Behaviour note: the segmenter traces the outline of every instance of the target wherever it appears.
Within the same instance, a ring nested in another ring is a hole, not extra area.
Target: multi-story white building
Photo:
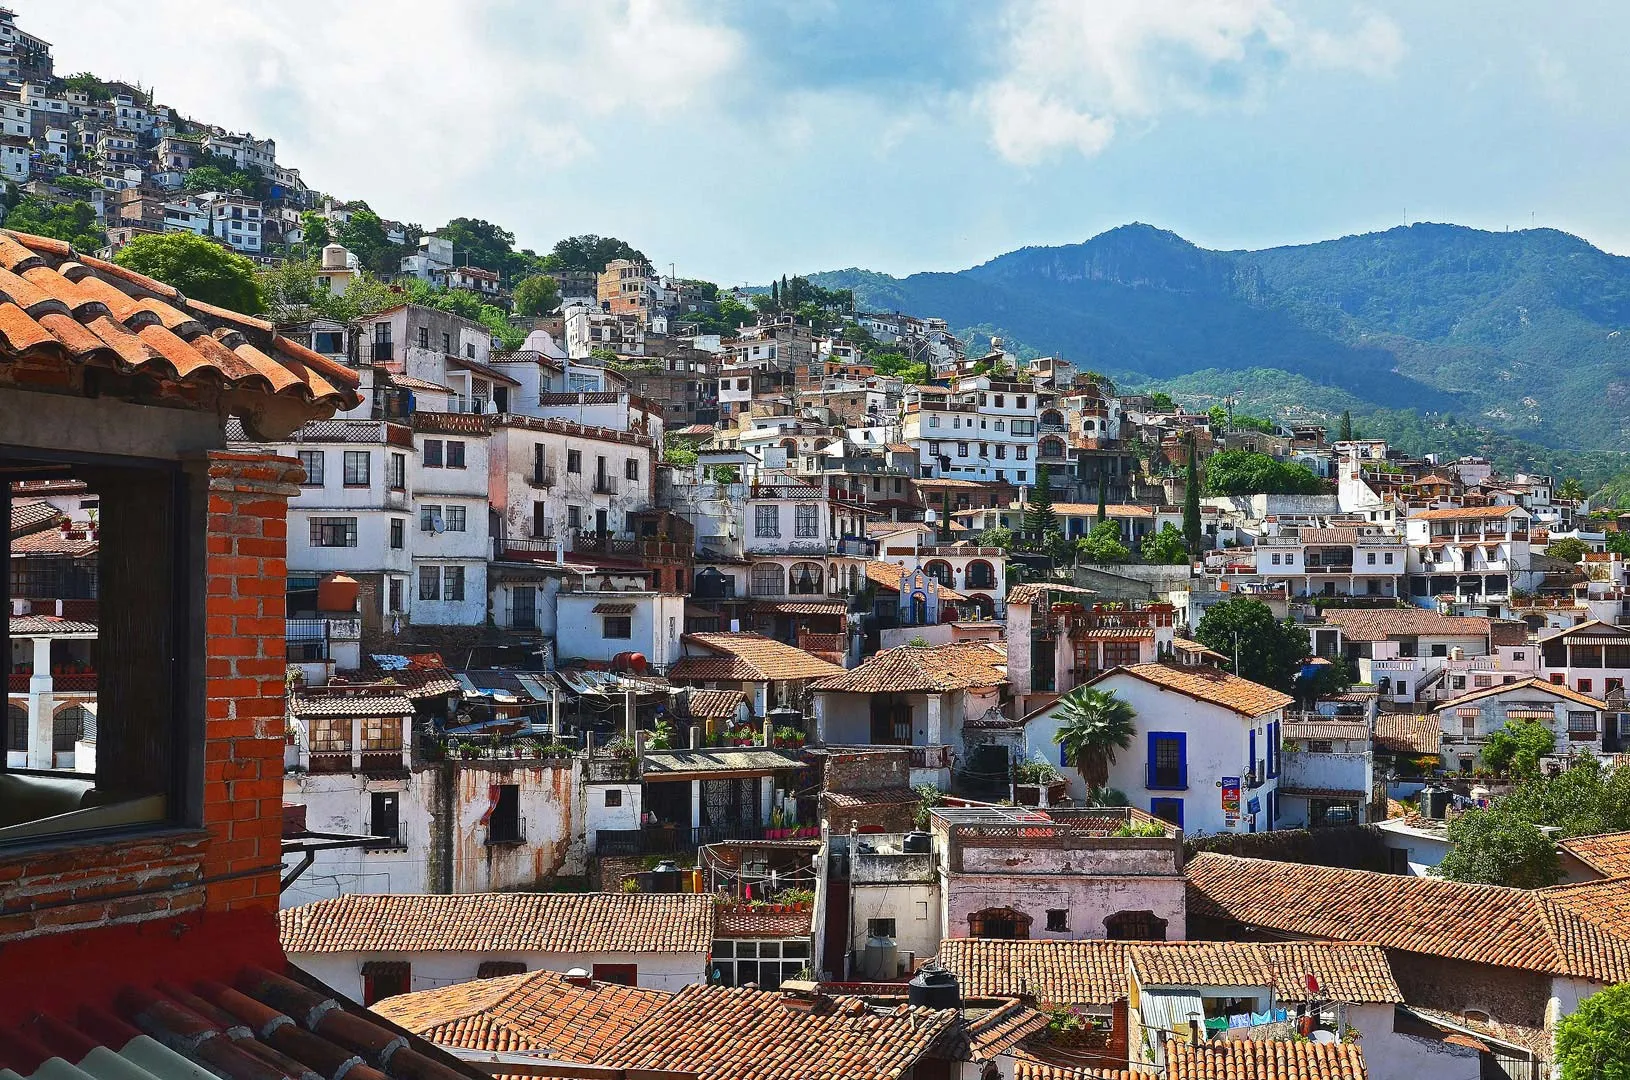
[[[1526,582],[1530,566],[1529,527],[1531,514],[1517,505],[1428,509],[1414,514],[1405,522],[1405,535],[1409,548],[1410,596],[1416,604],[1429,604],[1438,596],[1452,596],[1456,601],[1474,604],[1495,604],[1508,598],[1513,587]]]
[[[1402,537],[1382,527],[1365,524],[1279,524],[1271,535],[1261,536],[1254,549],[1257,576],[1273,585],[1283,584],[1292,597],[1334,596],[1399,597],[1404,593],[1401,586],[1406,570],[1408,549]]]
[[[1029,384],[995,380],[985,375],[961,378],[954,394],[924,392],[929,388],[915,387],[915,403],[909,390],[902,425],[903,441],[918,451],[923,475],[983,482],[1007,482],[1025,486],[1035,482],[1035,467],[1044,462],[1062,471],[1068,464],[1068,444],[1064,433],[1050,433],[1038,442],[1039,398]]]
[[[412,624],[478,626],[486,620],[488,592],[487,566],[491,553],[488,512],[490,418],[478,415],[415,410],[411,417],[416,451],[412,482],[416,534],[411,548],[414,577],[409,611]]]
[[[262,247],[263,206],[259,200],[246,196],[220,192],[208,192],[197,197],[199,202],[210,213],[211,235],[226,242],[238,252],[259,253]]]

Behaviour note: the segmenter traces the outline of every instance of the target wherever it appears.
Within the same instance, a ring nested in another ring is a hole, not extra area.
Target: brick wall
[[[909,786],[910,770],[910,750],[903,748],[896,750],[884,750],[850,753],[835,753],[827,756],[824,790],[849,793],[905,788]]]
[[[280,885],[285,647],[285,548],[287,499],[298,492],[299,463],[272,455],[211,452],[194,472],[193,495],[207,498],[207,506],[190,520],[204,528],[204,551],[194,567],[202,572],[205,656],[202,664],[204,719],[202,754],[203,786],[199,820],[150,833],[49,842],[0,856],[0,942],[88,927],[155,920],[195,910],[276,909]],[[195,753],[199,746],[182,745],[177,753]]]

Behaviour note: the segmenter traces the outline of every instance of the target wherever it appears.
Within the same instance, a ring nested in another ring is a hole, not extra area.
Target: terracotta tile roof
[[[840,791],[825,791],[821,793],[822,801],[838,809],[852,809],[862,807],[916,806],[921,800],[920,796],[908,788],[879,789],[848,792]]]
[[[1288,1040],[1209,1041],[1196,1046],[1180,1041],[1169,1041],[1166,1046],[1174,1049],[1165,1076],[1166,1080],[1364,1080],[1368,1076],[1362,1051],[1357,1044],[1326,1044]]]
[[[1055,1064],[1021,1056],[1014,1060],[1014,1080],[1143,1080],[1151,1074],[1115,1069],[1079,1068]]]
[[[813,690],[855,693],[937,693],[977,687],[999,686],[1007,681],[1006,656],[982,643],[964,642],[928,647],[902,646],[876,653],[856,668],[813,684]]]
[[[1229,658],[1221,653],[1211,649],[1196,641],[1180,637],[1174,637],[1172,642],[1174,650],[1192,655],[1199,655],[1220,662],[1226,662]]]
[[[1512,620],[1492,620],[1490,628],[1490,646],[1521,646],[1527,643],[1528,628],[1523,622]]]
[[[59,528],[47,528],[11,539],[11,552],[14,557],[18,555],[57,555],[75,558],[83,558],[95,554],[99,549],[99,540],[81,528],[65,536]]]
[[[1105,506],[1106,517],[1113,518],[1119,517],[1128,518],[1153,518],[1156,512],[1154,507],[1125,504],[1109,504]],[[1097,504],[1079,504],[1060,502],[1054,502],[1053,507],[1056,514],[1063,516],[1089,516],[1096,517],[1098,510]]]
[[[1562,684],[1554,684],[1537,677],[1530,677],[1515,682],[1497,685],[1473,691],[1454,699],[1438,704],[1436,711],[1440,714],[1450,709],[1493,696],[1515,692],[1527,693],[1542,692],[1596,710],[1605,710],[1605,702],[1580,693]]]
[[[663,991],[592,981],[587,985],[574,985],[562,974],[550,971],[534,972],[464,983],[387,998],[376,1004],[373,1011],[419,1036],[448,1047],[505,1052],[525,1051],[544,1052],[551,1058],[590,1064],[666,1003],[672,995]]]
[[[1201,853],[1188,866],[1188,915],[1321,939],[1374,942],[1388,948],[1510,968],[1612,982],[1630,978],[1630,919],[1618,917],[1618,905],[1605,902],[1630,886],[1624,879],[1588,884],[1596,892],[1568,892],[1581,886],[1532,891],[1417,877]]]
[[[1487,506],[1485,507],[1457,507],[1422,511],[1411,516],[1408,520],[1426,520],[1430,521],[1453,520],[1482,520],[1502,518],[1520,511],[1520,506]]]
[[[404,953],[435,951],[530,952],[577,953],[587,952],[706,953],[712,929],[712,899],[697,894],[536,894],[496,893],[439,895],[345,895],[279,911],[283,948],[290,954],[332,952]]]
[[[1306,977],[1311,974],[1316,980],[1319,995],[1349,1002],[1398,1003],[1403,1001],[1402,993],[1393,976],[1384,949],[1365,943],[1284,942],[1280,943],[1261,943],[1256,946],[1274,977],[1276,996],[1282,1000],[1302,1000],[1308,997]]]
[[[866,573],[869,580],[880,587],[896,593],[900,592],[907,572],[905,568],[897,564],[878,560],[868,560],[865,564]],[[964,601],[968,598],[963,594],[940,584],[930,577],[924,575],[929,587],[935,592],[941,600],[956,601]]]
[[[309,697],[297,696],[290,699],[290,711],[295,716],[386,717],[411,715],[414,711],[413,703],[403,694],[333,694]]]
[[[1121,675],[1129,676],[1192,698],[1232,710],[1245,717],[1255,717],[1292,704],[1295,699],[1273,689],[1217,669],[1161,663],[1131,665],[1111,670],[1092,680],[1090,685]]]
[[[184,297],[178,290],[117,265],[77,252],[63,241],[0,230],[0,356],[11,362],[35,359],[153,376],[189,388],[222,392],[221,401],[232,414],[252,423],[262,411],[261,396],[271,395],[304,405],[309,418],[323,417],[358,404],[357,373],[277,334],[271,323]]]
[[[846,615],[847,605],[842,601],[784,601],[762,602],[752,604],[752,611],[759,612],[798,615],[841,616]]]
[[[91,623],[65,619],[50,615],[29,615],[25,616],[10,616],[9,621],[9,632],[12,637],[35,635],[93,633],[98,632],[98,627]]]
[[[1630,832],[1609,833],[1575,837],[1561,841],[1558,846],[1600,874],[1609,877],[1630,874]]]
[[[1376,718],[1374,741],[1375,747],[1399,753],[1420,754],[1435,754],[1439,751],[1443,732],[1435,714],[1422,715],[1398,713],[1379,713]]]
[[[948,938],[941,941],[936,962],[956,975],[964,998],[1031,995],[1044,1004],[1081,1005],[1109,1005],[1128,996],[1127,942],[1100,940],[1061,941]]]
[[[1491,619],[1471,616],[1446,616],[1422,609],[1410,607],[1393,609],[1327,609],[1323,614],[1325,624],[1339,628],[1346,639],[1362,641],[1379,641],[1394,637],[1431,636],[1436,637],[1485,637],[1489,634]]]
[[[749,989],[693,985],[684,988],[604,1056],[598,1064],[626,1068],[693,1070],[700,1080],[825,1080],[897,1080],[956,1028],[958,1012],[901,1006],[887,1011],[874,1011],[858,998],[820,998],[811,1006],[780,994]]]
[[[742,692],[729,690],[712,690],[691,688],[684,699],[684,713],[686,718],[695,719],[734,719],[737,715],[739,705],[747,699]]]
[[[987,1060],[1000,1054],[1027,1038],[1038,1035],[1046,1030],[1049,1020],[1046,1014],[1017,1000],[1010,1000],[970,1020],[966,1031],[976,1056]]]
[[[394,386],[415,391],[450,394],[456,393],[451,387],[441,384],[400,374],[388,374],[388,381]]]
[[[722,676],[687,676],[695,678],[727,678],[755,681],[818,679],[841,673],[843,669],[790,645],[753,632],[732,633],[695,633],[683,635],[682,642],[687,645],[694,645],[717,655],[734,659],[745,674]],[[670,678],[685,678],[680,672],[688,658],[683,658],[670,669]]]
[[[66,516],[50,503],[43,499],[13,498],[9,529],[11,537],[15,538],[55,524]]]
[[[1286,721],[1281,729],[1284,738],[1330,740],[1367,740],[1371,737],[1368,724],[1361,720],[1343,720],[1331,718],[1300,721]]]
[[[1044,599],[1049,593],[1058,593],[1062,595],[1097,595],[1095,590],[1066,584],[1052,583],[1023,583],[1010,589],[1007,598],[1008,605],[1019,604],[1033,604],[1038,600]]]
[[[1541,644],[1578,635],[1596,639],[1619,638],[1630,636],[1630,629],[1618,626],[1595,619],[1586,621],[1539,638]]]

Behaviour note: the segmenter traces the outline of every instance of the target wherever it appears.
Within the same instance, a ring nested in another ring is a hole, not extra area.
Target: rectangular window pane
[[[446,444],[446,468],[465,468],[465,442],[448,440]]]
[[[443,463],[443,442],[439,440],[427,439],[423,447],[423,464],[427,467],[441,467]]]
[[[358,547],[357,520],[354,516],[344,518],[310,518],[310,545],[314,547]]]
[[[431,601],[440,599],[440,568],[432,566],[424,566],[419,568],[419,600],[424,601]]]
[[[344,484],[348,486],[367,486],[370,482],[370,470],[371,454],[367,451],[344,451]]]
[[[306,473],[305,486],[321,487],[324,482],[324,452],[320,450],[303,450],[298,452],[300,462]]]
[[[452,532],[466,532],[466,506],[447,506],[445,512],[446,530]]]
[[[450,601],[462,601],[464,597],[464,566],[450,566],[445,568],[444,579],[444,599]]]

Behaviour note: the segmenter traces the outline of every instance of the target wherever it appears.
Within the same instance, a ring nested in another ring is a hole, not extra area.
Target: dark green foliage
[[[1141,551],[1143,560],[1148,563],[1178,565],[1189,561],[1187,543],[1182,532],[1168,521],[1157,532],[1147,535],[1142,542]]]
[[[1048,466],[1043,465],[1037,468],[1035,485],[1029,490],[1022,528],[1028,540],[1034,542],[1044,537],[1047,532],[1057,531],[1057,517],[1053,507]]]
[[[629,260],[637,262],[649,262],[646,256],[623,240],[591,234],[582,234],[565,238],[557,242],[549,255],[544,258],[544,269],[591,271],[599,274],[610,261]]]
[[[1579,563],[1590,548],[1581,540],[1574,537],[1563,537],[1548,544],[1544,552],[1545,555],[1572,563]]]
[[[1561,871],[1554,841],[1534,825],[1496,807],[1470,810],[1450,823],[1448,830],[1451,846],[1438,868],[1438,873],[1449,880],[1524,888],[1542,888],[1556,884]]]
[[[405,247],[394,245],[389,241],[381,218],[371,210],[362,209],[351,212],[349,219],[337,229],[336,240],[356,256],[361,265],[377,273],[389,273],[398,269],[401,257],[407,253]]]
[[[1316,495],[1328,492],[1328,485],[1304,465],[1277,461],[1267,455],[1247,450],[1227,450],[1212,456],[1206,463],[1206,491],[1211,495],[1292,494]]]
[[[1490,768],[1501,773],[1510,772],[1520,776],[1538,775],[1541,758],[1550,755],[1555,749],[1555,735],[1546,725],[1532,720],[1508,720],[1503,727],[1490,735],[1482,751],[1483,762]]]
[[[1008,552],[1012,552],[1014,545],[1014,533],[1009,529],[998,526],[987,529],[980,533],[975,544],[980,547],[996,547]]]
[[[301,227],[302,241],[308,251],[318,252],[332,241],[332,235],[327,220],[316,211],[308,210],[301,214]]]
[[[1164,411],[1173,411],[1176,407],[1171,395],[1163,391],[1157,391],[1151,395],[1151,400],[1153,408]]]
[[[435,232],[437,236],[452,243],[456,264],[475,266],[500,273],[505,283],[517,281],[544,268],[544,261],[528,250],[518,251],[514,249],[514,235],[501,227],[481,219],[459,217],[452,220]]]
[[[1186,436],[1186,449],[1187,453],[1183,510],[1184,536],[1190,559],[1199,558],[1203,542],[1200,504],[1201,484],[1194,433],[1191,429]]]
[[[1123,542],[1119,525],[1113,520],[1104,520],[1095,524],[1088,534],[1077,541],[1076,548],[1081,561],[1092,563],[1122,563],[1131,560],[1131,551]]]
[[[83,252],[92,253],[106,243],[105,233],[97,226],[94,208],[88,202],[78,201],[56,206],[49,206],[31,197],[23,197],[5,216],[4,226],[15,231],[50,237],[68,242]]]
[[[1619,984],[1605,988],[1585,999],[1575,1011],[1561,1020],[1556,1031],[1556,1055],[1562,1080],[1630,1080],[1630,984]]]
[[[201,237],[188,233],[139,235],[119,252],[114,260],[121,265],[169,284],[191,298],[246,314],[258,314],[266,310],[257,280],[255,264],[248,259]]]
[[[1351,410],[1343,410],[1341,417],[1337,435],[1338,441],[1349,441],[1354,438]]]
[[[1130,746],[1136,732],[1135,723],[1136,713],[1130,705],[1110,691],[1087,686],[1072,689],[1057,702],[1055,709],[1061,722],[1057,734],[1057,741],[1066,759],[1074,763],[1089,791],[1107,788],[1109,770],[1116,760],[1117,752]]]
[[[560,305],[559,291],[554,279],[540,273],[525,277],[513,289],[513,307],[516,315],[540,316],[548,314]]]
[[[1216,604],[1206,611],[1195,630],[1195,640],[1228,657],[1231,669],[1237,653],[1239,665],[1238,675],[1286,693],[1295,693],[1302,662],[1309,654],[1309,635],[1305,628],[1290,622],[1277,620],[1268,606],[1262,601],[1247,597],[1234,597]]]

